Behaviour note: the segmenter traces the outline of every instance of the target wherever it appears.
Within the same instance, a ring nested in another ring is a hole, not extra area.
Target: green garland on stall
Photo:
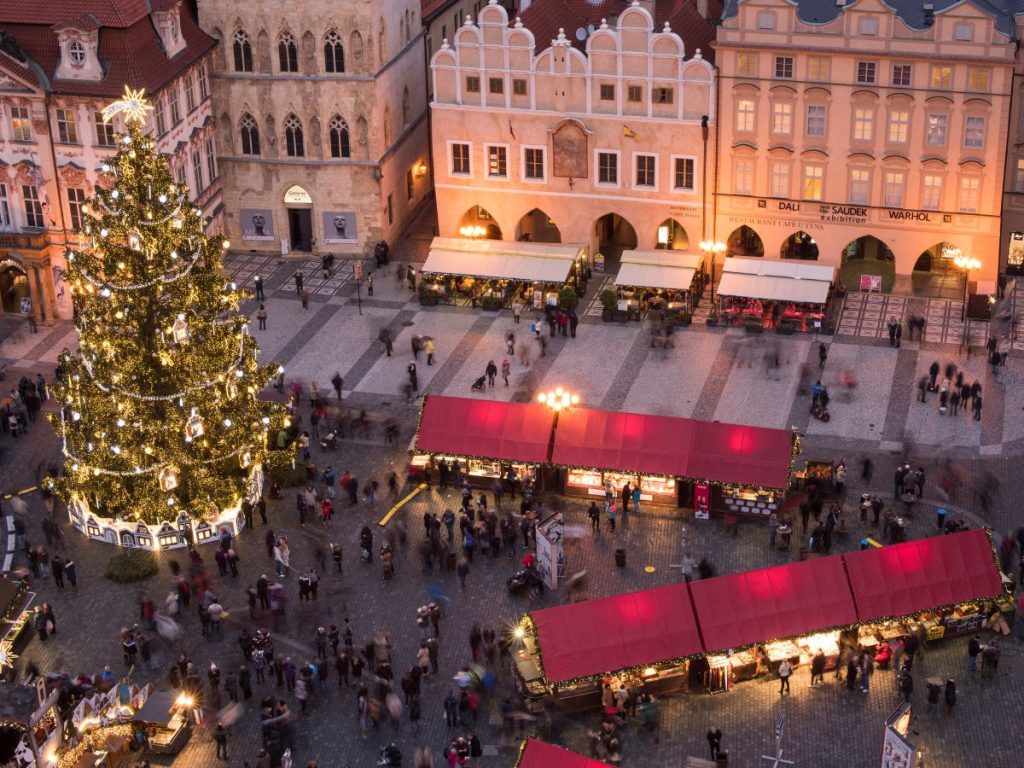
[[[513,768],[520,768],[526,748],[530,740],[532,740],[528,737],[523,739],[518,748],[516,761],[515,762]]]

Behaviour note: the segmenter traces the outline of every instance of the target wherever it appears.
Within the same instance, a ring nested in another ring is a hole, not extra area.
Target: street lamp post
[[[961,323],[966,323],[966,311],[969,295],[969,273],[973,270],[979,269],[982,265],[980,260],[962,253],[958,249],[954,257],[954,262],[955,266],[964,271],[964,297],[962,307]]]
[[[706,258],[710,257],[710,274],[711,288],[710,299],[713,306],[714,303],[714,282],[715,260],[718,254],[723,253],[726,249],[726,245],[720,241],[706,240],[702,240],[699,245]]]
[[[568,408],[579,404],[580,400],[579,396],[571,393],[561,387],[557,387],[556,389],[545,392],[540,392],[537,396],[538,402],[546,405],[557,413]]]

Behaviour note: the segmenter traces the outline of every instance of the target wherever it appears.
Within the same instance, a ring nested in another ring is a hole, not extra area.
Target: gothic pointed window
[[[235,34],[233,41],[233,46],[234,68],[236,72],[253,72],[253,67],[252,48],[250,40],[248,36],[244,30],[238,29]]]
[[[303,129],[300,121],[295,114],[289,114],[284,121],[284,127],[286,148],[286,152],[289,157],[304,157],[304,148]]]
[[[340,36],[336,30],[332,30],[324,37],[324,55],[325,71],[329,73],[341,73],[345,72],[344,50],[342,40]]]
[[[336,115],[331,120],[329,129],[330,133],[330,138],[331,156],[335,158],[350,158],[350,138],[348,125],[342,117]]]

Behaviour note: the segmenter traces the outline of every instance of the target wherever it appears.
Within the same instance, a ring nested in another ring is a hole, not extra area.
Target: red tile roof
[[[179,26],[187,46],[169,60],[147,11],[128,26],[103,25],[99,32],[98,52],[105,74],[99,82],[55,79],[59,56],[58,38],[47,15],[41,14],[46,21],[35,19],[21,23],[0,22],[0,30],[13,36],[19,48],[41,68],[49,82],[41,82],[30,67],[0,52],[0,68],[56,94],[108,97],[120,96],[126,84],[136,88],[145,88],[148,94],[156,92],[199,59],[216,44],[215,40],[200,30],[188,10],[187,5],[183,3]],[[126,12],[120,18],[128,18],[127,11],[136,6],[135,0],[90,0],[99,10],[94,14],[98,19],[101,12],[110,12],[113,6],[121,7]],[[79,11],[83,2],[70,0],[62,5]]]
[[[50,26],[74,19],[87,14],[93,15],[102,26],[126,28],[149,15],[149,10],[146,0],[58,0],[19,0],[0,4],[0,24],[14,24],[27,23]]]
[[[578,28],[590,26],[599,27],[601,20],[620,15],[629,5],[622,0],[535,0],[521,15],[522,23],[535,34],[537,52],[546,49],[552,40],[557,38],[559,29],[564,29],[566,37],[580,50],[585,50],[585,41],[576,40],[575,32]],[[708,0],[708,14],[711,21],[704,19],[697,11],[696,0],[657,0],[655,7],[655,31],[661,31],[667,20],[672,31],[679,35],[685,43],[687,56],[691,58],[697,49],[701,49],[702,56],[712,61],[714,53],[710,44],[715,38],[715,22],[720,18],[722,7],[720,0]]]
[[[421,0],[420,12],[420,16],[422,20],[426,21],[430,20],[432,16],[442,10],[447,6],[454,5],[455,0]]]

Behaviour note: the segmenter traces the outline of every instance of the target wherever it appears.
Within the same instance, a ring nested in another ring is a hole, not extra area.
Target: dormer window
[[[69,44],[68,49],[69,57],[74,65],[80,66],[84,64],[86,60],[87,54],[85,46],[80,41],[74,41]]]

